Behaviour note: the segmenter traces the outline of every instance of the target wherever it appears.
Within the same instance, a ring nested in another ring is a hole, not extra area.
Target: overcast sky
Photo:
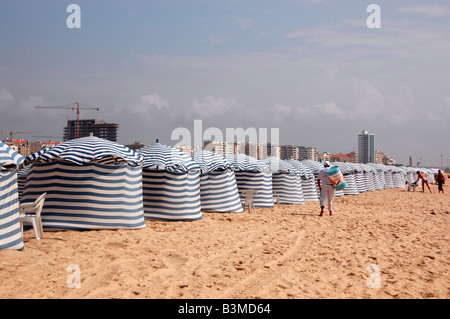
[[[0,131],[37,132],[18,134],[14,136],[38,141],[33,136],[61,136],[67,120],[77,119],[72,110],[36,109],[37,105],[52,106],[81,103],[101,110],[81,110],[81,118],[96,118],[119,124],[119,144],[130,144],[137,140],[149,144],[158,138],[165,144],[174,145],[178,140],[171,140],[172,131],[181,126],[193,131],[194,120],[202,120],[203,128],[216,127],[225,133],[225,128],[279,128],[279,143],[315,147],[321,152],[357,152],[357,135],[366,130],[375,135],[376,149],[395,157],[398,162],[407,164],[410,155],[424,166],[441,167],[441,154],[446,167],[450,153],[450,1],[268,0],[239,1],[231,0],[200,0],[41,1],[2,0],[0,4]],[[369,28],[367,6],[372,3],[380,5],[380,28]],[[67,19],[74,12],[66,10],[71,2],[80,6],[80,28],[68,28]]]

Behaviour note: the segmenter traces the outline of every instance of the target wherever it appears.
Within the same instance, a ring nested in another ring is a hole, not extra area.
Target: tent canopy
[[[43,150],[39,157],[35,159],[36,161],[47,162],[58,160],[62,160],[81,165],[85,163],[98,163],[103,164],[122,163],[126,163],[131,166],[138,166],[142,165],[143,158],[141,155],[125,146],[114,142],[93,136],[89,136],[67,141],[52,147],[47,150]]]
[[[0,169],[12,169],[16,168],[19,166],[24,162],[25,158],[21,155],[13,150],[12,148],[0,141]]]
[[[211,151],[203,150],[197,150],[191,154],[192,158],[200,167],[201,173],[207,173],[215,171],[226,170],[231,168],[231,163],[222,155]]]
[[[150,145],[140,149],[136,151],[142,155],[143,155],[143,168],[150,170],[156,170],[174,172],[186,172],[196,170],[200,170],[200,166],[185,153],[182,151],[174,147],[160,144],[161,143],[157,142]]]

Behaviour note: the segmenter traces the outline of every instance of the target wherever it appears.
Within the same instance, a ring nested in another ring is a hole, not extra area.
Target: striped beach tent
[[[158,141],[136,151],[144,157],[142,173],[142,181],[144,204],[144,216],[149,219],[173,221],[201,220],[204,216],[201,211],[200,180],[200,166],[188,155],[182,151],[174,147],[161,144]]]
[[[391,165],[385,165],[385,170],[384,172],[385,174],[386,188],[392,188],[394,187],[392,177],[393,166]]]
[[[304,204],[304,200],[301,179],[300,172],[292,165],[286,161],[277,158],[272,156],[263,160],[262,161],[268,165],[272,173],[272,186],[273,190],[279,197],[279,204]]]
[[[241,201],[237,187],[235,174],[231,167],[231,165],[223,155],[211,151],[203,150],[197,150],[191,154],[192,159],[200,166],[200,194],[201,210],[203,211],[229,213],[232,212],[243,212]]]
[[[304,164],[297,160],[289,159],[291,160],[287,160],[288,163],[295,167],[301,179],[301,181],[303,196],[305,202],[318,202],[318,196],[316,182],[314,175],[309,168],[304,165]]]
[[[347,163],[353,168],[354,172],[354,175],[356,183],[357,188],[359,193],[363,193],[367,192],[364,175],[363,169],[357,164],[355,163]]]
[[[306,159],[301,161],[304,165],[308,167],[313,173],[315,177],[317,193],[320,198],[320,193],[319,188],[317,182],[319,173],[323,168],[324,170],[324,166],[322,162],[315,161],[313,160]],[[334,196],[339,197],[345,196],[344,195],[344,191],[342,190],[335,190],[334,192]]]
[[[333,165],[338,166],[343,175],[346,182],[347,182],[347,187],[343,188],[344,195],[359,195],[359,192],[357,187],[356,180],[354,174],[355,171],[353,167],[347,163],[341,162],[333,162],[329,164]]]
[[[255,207],[273,207],[274,203],[272,181],[272,174],[268,165],[265,163],[255,158],[242,154],[234,154],[226,157],[229,162],[230,162],[235,173],[238,190],[240,192],[247,190],[257,190],[258,194],[254,198],[254,203]]]
[[[364,180],[367,192],[368,191],[374,191],[376,190],[375,185],[375,174],[373,168],[368,165],[360,163],[358,163],[358,164],[363,171],[364,176]]]
[[[18,187],[17,180],[17,167],[23,163],[24,157],[19,154],[7,145],[0,141],[0,250],[7,249],[23,250],[24,246],[20,228],[19,211]]]
[[[117,143],[92,136],[65,141],[45,151],[35,161],[28,173],[22,197],[23,202],[33,202],[41,193],[47,192],[45,203],[42,212],[42,222],[44,229],[73,229],[77,230],[96,229],[145,228],[145,224],[143,211],[142,188],[142,156],[130,149]]]
[[[371,163],[366,164],[373,168],[375,176],[375,186],[376,190],[384,190],[386,187],[385,177],[384,170],[385,170],[383,165],[379,164]]]
[[[404,188],[406,185],[406,174],[404,170],[402,168],[398,167],[393,167],[392,175],[393,187],[396,188]],[[408,168],[408,170],[410,173],[410,175],[408,175],[414,179],[414,169]],[[415,180],[410,181],[415,183]]]

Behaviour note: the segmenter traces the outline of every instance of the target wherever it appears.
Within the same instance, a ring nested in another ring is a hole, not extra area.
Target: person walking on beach
[[[432,192],[430,187],[428,183],[427,175],[426,174],[419,171],[417,171],[418,178],[417,179],[415,183],[417,183],[421,178],[422,184],[422,189],[424,193],[425,185],[426,184],[431,193]]]
[[[436,181],[438,184],[438,193],[442,192],[444,194],[443,185],[445,182],[445,177],[441,171],[442,170],[438,170],[438,173],[436,177]]]
[[[324,168],[319,172],[318,179],[318,185],[320,192],[320,201],[321,211],[319,216],[323,216],[324,209],[326,200],[328,204],[329,215],[332,216],[332,207],[334,195],[334,187],[327,173],[327,171],[330,165],[329,161],[324,161]]]

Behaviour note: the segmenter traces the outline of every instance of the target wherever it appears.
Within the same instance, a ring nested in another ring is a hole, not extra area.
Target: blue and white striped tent
[[[318,196],[316,182],[314,175],[309,168],[304,165],[304,164],[297,160],[289,159],[291,160],[287,160],[288,163],[295,167],[297,171],[301,178],[301,182],[304,201],[307,202],[318,202]]]
[[[355,163],[347,163],[353,168],[354,172],[354,175],[356,183],[357,188],[359,193],[363,193],[367,192],[364,175],[363,169],[357,164]]]
[[[280,204],[304,204],[304,200],[301,179],[300,172],[292,165],[286,161],[274,157],[270,157],[263,160],[262,161],[267,164],[272,172],[272,185],[273,191],[279,195],[279,200]]]
[[[408,167],[407,169],[408,173],[404,173],[406,171],[399,167],[393,167],[392,175],[393,185],[394,188],[404,188],[406,185],[406,181],[408,181],[415,182],[417,178],[417,174],[416,173],[417,169]]]
[[[217,153],[205,150],[197,150],[191,154],[192,158],[200,167],[200,188],[201,210],[203,211],[227,213],[234,212],[243,212],[243,210],[236,182],[235,172],[231,169],[231,163],[229,163],[225,157]]]
[[[17,153],[4,143],[0,141],[0,250],[7,249],[23,250],[24,246],[20,228],[18,191],[17,176],[17,167],[21,165],[24,160],[24,157]]]
[[[372,167],[369,166],[365,164],[360,163],[356,165],[359,165],[363,171],[364,176],[364,180],[367,191],[374,191],[376,190],[375,181],[375,173]]]
[[[349,163],[339,162],[331,162],[333,163],[329,163],[333,166],[338,166],[343,175],[346,182],[347,182],[347,187],[343,188],[344,195],[359,195],[359,192],[357,187],[356,180],[354,174],[355,170]]]
[[[145,218],[159,220],[178,221],[201,220],[204,216],[201,211],[200,180],[200,166],[182,151],[174,147],[161,144],[157,142],[136,151],[144,156],[142,179],[144,203],[144,214]]]
[[[394,187],[393,184],[392,176],[393,166],[389,165],[385,165],[385,169],[384,172],[385,176],[386,188],[392,188]]]
[[[366,164],[373,168],[375,176],[375,186],[376,190],[384,190],[386,187],[385,176],[384,172],[385,170],[384,165],[372,163],[370,163]]]
[[[258,194],[254,198],[254,203],[255,207],[273,207],[274,203],[272,183],[272,174],[268,165],[258,159],[242,154],[236,154],[227,156],[227,160],[230,162],[235,173],[238,190],[240,192],[247,190],[257,190]]]
[[[66,141],[43,152],[35,161],[28,173],[22,198],[23,202],[33,202],[41,193],[47,192],[45,203],[42,212],[42,219],[43,227],[49,229],[75,229],[79,230],[96,229],[145,228],[145,224],[143,211],[142,188],[142,156],[130,149],[117,143],[91,136]]]

